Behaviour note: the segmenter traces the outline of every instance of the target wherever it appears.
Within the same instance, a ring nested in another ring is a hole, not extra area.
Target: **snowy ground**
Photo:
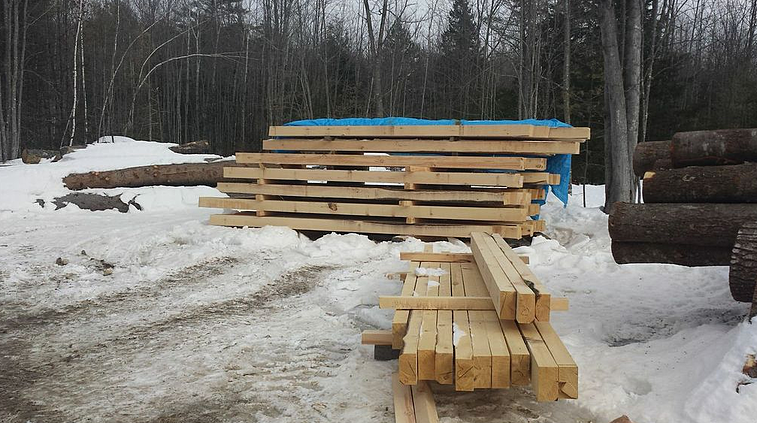
[[[377,295],[398,293],[399,281],[385,279],[385,273],[405,270],[398,252],[423,250],[422,241],[376,243],[361,235],[329,235],[313,241],[285,228],[237,229],[208,226],[207,219],[213,210],[196,208],[197,197],[220,194],[212,188],[159,187],[97,191],[135,196],[145,210],[90,212],[71,206],[55,211],[49,200],[67,192],[59,178],[71,172],[188,160],[169,151],[165,144],[128,142],[93,146],[70,155],[60,162],[0,167],[0,420],[14,422],[81,421],[143,421],[172,422],[255,421],[393,422],[390,377],[397,362],[374,362],[371,348],[359,345],[361,329],[390,327],[390,312],[377,309]],[[577,186],[567,209],[551,201],[544,210],[551,239],[540,237],[523,250],[530,254],[534,271],[555,294],[569,297],[572,310],[555,315],[553,323],[580,367],[580,400],[537,404],[527,389],[466,393],[443,392],[436,395],[442,422],[605,422],[626,413],[636,422],[755,422],[757,414],[757,383],[737,388],[745,355],[757,351],[757,327],[742,322],[748,306],[733,302],[727,290],[727,268],[688,268],[666,265],[615,265],[610,254],[606,218],[596,207],[602,202],[602,187],[587,187],[588,208],[582,208],[582,188]],[[435,251],[466,251],[463,243],[437,242]],[[115,266],[112,275],[104,275],[102,260]],[[65,267],[54,264],[58,256],[70,261]],[[40,197],[46,201],[44,209],[34,202]]]

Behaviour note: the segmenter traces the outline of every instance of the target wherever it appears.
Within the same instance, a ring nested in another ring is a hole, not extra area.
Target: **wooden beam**
[[[399,377],[401,382],[406,385],[413,385],[417,383],[418,379],[418,367],[417,354],[418,344],[423,316],[421,312],[411,310],[407,329],[407,333],[403,339],[403,347],[400,354],[398,367],[399,369]]]
[[[525,283],[532,288],[536,295],[535,302],[535,319],[541,321],[549,321],[552,307],[551,294],[541,282],[533,273],[528,266],[516,259],[517,255],[501,236],[495,233],[492,237],[505,255],[510,260]]]
[[[474,366],[472,345],[468,311],[457,310],[453,312],[453,342],[455,351],[454,354],[454,373],[455,389],[458,391],[474,391]],[[452,295],[455,297],[462,297],[465,295],[461,265],[458,263],[451,263],[450,270]]]
[[[438,237],[448,237],[467,238],[471,232],[490,232],[501,233],[504,238],[520,239],[522,232],[521,227],[516,225],[433,225],[415,224],[411,225],[368,221],[319,218],[287,217],[277,217],[273,216],[263,217],[252,216],[242,213],[237,214],[217,215],[210,216],[210,223],[214,225],[241,227],[287,226],[293,229],[300,230],[331,231],[343,233],[366,233],[400,235]]]
[[[512,173],[439,172],[428,171],[412,172],[345,170],[301,169],[292,169],[241,167],[226,167],[224,171],[224,178],[241,179],[251,179],[315,181],[354,182],[400,184],[460,185],[467,186],[471,185],[520,188],[524,182],[524,175]],[[542,172],[528,174],[528,180],[548,182],[549,174]]]
[[[484,311],[469,311],[469,315],[472,338],[472,343],[474,367],[474,388],[491,388],[492,384],[492,357],[489,343],[489,339]]]
[[[469,253],[431,253],[409,252],[400,252],[400,260],[415,261],[446,262],[444,263],[461,262],[473,262],[473,255]]]
[[[477,265],[494,303],[495,309],[501,319],[506,319],[513,320],[516,316],[516,291],[497,262],[492,252],[486,242],[486,238],[490,235],[480,232],[475,232],[470,234],[471,240],[471,246],[475,259]]]
[[[536,322],[535,325],[553,357],[558,367],[558,373],[559,397],[574,399],[578,398],[578,368],[575,362],[565,346],[557,334],[548,322]]]
[[[435,371],[435,356],[437,337],[437,323],[438,311],[434,310],[427,310],[422,312],[423,319],[421,332],[418,347],[418,376],[419,380],[435,380],[436,376]],[[421,292],[416,288],[415,293],[419,295],[425,295],[431,298],[438,298],[439,292],[439,276],[429,275],[425,292]],[[430,269],[439,269],[439,263],[423,263],[423,266]]]
[[[534,324],[518,324],[519,327],[530,353],[531,359],[531,379],[533,390],[535,391],[537,401],[556,401],[559,397],[559,368],[546,344]]]
[[[510,386],[511,360],[510,355],[504,335],[499,323],[499,319],[495,312],[491,311],[489,312],[484,312],[483,318],[485,322],[491,355],[491,365],[492,369],[491,373],[491,388],[507,388]]]
[[[314,201],[266,200],[261,201],[248,199],[205,197],[199,197],[199,207],[231,209],[243,211],[253,210],[257,211],[318,214],[337,215],[350,215],[370,217],[407,217],[429,219],[477,221],[518,222],[525,221],[528,211],[524,208],[461,207],[416,205],[408,206],[386,204],[323,202]]]
[[[361,337],[361,344],[368,345],[392,345],[392,339],[393,335],[391,330],[363,330]]]
[[[402,153],[406,152],[502,154],[535,154],[540,155],[563,154],[580,154],[580,142],[542,141],[525,141],[477,140],[455,141],[421,139],[407,140],[392,140],[382,139],[358,140],[289,139],[269,139],[263,141],[263,149],[269,151],[339,151]]]
[[[568,311],[569,309],[569,302],[568,298],[565,298],[551,297],[550,306],[551,311]]]
[[[395,417],[395,423],[416,423],[414,403],[413,398],[412,391],[410,387],[402,384],[399,379],[399,375],[396,373],[392,375],[393,398]]]
[[[524,281],[516,267],[505,254],[497,243],[492,237],[485,235],[483,238],[503,272],[516,291],[516,315],[515,320],[520,323],[531,323],[535,318],[535,310],[536,296],[534,292]],[[516,260],[521,266],[525,266],[518,256],[507,254],[510,256],[515,256],[514,260]]]
[[[553,128],[523,124],[508,125],[412,125],[380,126],[269,126],[269,136],[274,137],[431,137],[447,138],[452,137],[498,138],[526,138],[584,140],[590,137],[590,129],[586,127],[571,128]]]
[[[449,156],[437,155],[419,156],[397,155],[360,155],[308,153],[236,153],[236,163],[255,164],[261,163],[270,164],[288,164],[307,165],[340,166],[406,167],[411,166],[439,168],[476,169],[528,170],[546,170],[546,158],[505,157],[477,156]]]
[[[331,186],[320,184],[296,185],[275,184],[269,185],[259,185],[251,183],[229,182],[218,182],[218,188],[221,192],[239,194],[256,194],[297,197],[332,198],[345,198],[367,200],[402,200],[432,202],[479,202],[500,203],[507,206],[529,206],[531,199],[532,190],[522,189],[478,189],[456,190],[419,190],[407,191],[399,187],[398,188]]]
[[[379,296],[379,307],[383,309],[395,309],[400,310],[404,309],[413,310],[490,310],[494,309],[491,297],[446,297],[412,296],[408,297],[402,296]]]
[[[407,326],[409,318],[409,311],[405,310],[397,310],[393,316],[392,325],[392,349],[400,349],[404,346],[403,338],[407,331]],[[401,296],[412,296],[417,282],[417,277],[413,271],[419,267],[420,263],[411,263],[410,266],[409,272],[404,280],[401,292]]]
[[[506,340],[511,359],[511,385],[525,385],[529,384],[531,376],[531,364],[530,353],[518,328],[515,322],[511,320],[499,320],[499,323]]]
[[[437,412],[433,394],[429,386],[426,382],[421,381],[416,385],[412,386],[413,401],[415,412],[415,418],[417,423],[439,423],[439,418]]]
[[[437,318],[437,338],[435,354],[435,380],[441,384],[450,384],[454,383],[454,360],[453,337],[453,312],[449,310],[439,310]],[[450,263],[442,263],[441,268],[447,272],[440,277],[439,297],[447,297],[452,295],[451,279],[452,279]]]

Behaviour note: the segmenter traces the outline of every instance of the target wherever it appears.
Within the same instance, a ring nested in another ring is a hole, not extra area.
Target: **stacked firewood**
[[[675,134],[671,141],[648,142],[639,144],[634,155],[634,172],[643,179],[643,204],[617,203],[613,208],[609,221],[614,259],[619,263],[670,263],[691,266],[731,265],[730,282],[732,295],[737,301],[753,302],[757,275],[757,129],[730,129],[726,130],[684,132]]]

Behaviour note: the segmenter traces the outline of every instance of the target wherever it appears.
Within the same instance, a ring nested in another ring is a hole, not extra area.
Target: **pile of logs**
[[[730,283],[732,295],[738,301],[753,302],[757,275],[757,129],[731,129],[726,130],[684,132],[675,134],[671,141],[647,142],[637,145],[634,156],[634,172],[643,179],[643,204],[616,203],[613,207],[609,221],[613,255],[617,263],[670,263],[691,266],[707,266],[730,265]]]

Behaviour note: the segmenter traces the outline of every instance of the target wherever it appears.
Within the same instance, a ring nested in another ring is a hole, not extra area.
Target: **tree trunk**
[[[746,223],[739,231],[732,254],[729,278],[730,289],[733,297],[736,301],[747,302],[753,302],[755,298],[755,287],[757,280],[757,219],[753,221]]]
[[[563,54],[564,58],[563,69],[563,86],[562,95],[563,99],[564,119],[566,123],[570,123],[571,119],[570,94],[570,60],[571,56],[570,47],[570,35],[571,31],[570,26],[570,0],[564,0],[564,13]]]
[[[701,165],[705,166],[712,165],[739,164],[749,161],[757,161],[757,129],[723,129],[725,130],[681,132],[677,133],[673,136],[671,148],[671,156],[674,167],[682,167],[696,165]]]
[[[63,178],[63,182],[68,189],[77,190],[92,188],[139,187],[156,185],[179,186],[192,186],[201,185],[216,186],[217,182],[223,179],[223,167],[239,166],[234,161],[219,161],[210,163],[194,163],[144,166],[107,171],[96,171],[80,174],[71,174]]]
[[[636,145],[633,156],[633,169],[636,176],[643,177],[646,172],[653,170],[672,168],[672,163],[670,159],[670,153],[671,141],[656,141],[652,142],[643,142]]]
[[[757,203],[757,164],[749,163],[741,165],[700,167],[690,167],[652,172],[648,173],[644,180],[644,199],[646,203]]]
[[[612,253],[615,260],[618,264],[637,263],[664,263],[688,266],[726,266],[730,264],[731,256],[731,249],[727,247],[693,246],[689,245],[640,242],[620,242],[612,241]]]
[[[738,231],[744,223],[757,220],[757,204],[640,204],[618,203],[614,206],[608,222],[610,234],[614,242],[642,242],[672,244],[695,245],[709,247],[723,247],[732,248]]]

